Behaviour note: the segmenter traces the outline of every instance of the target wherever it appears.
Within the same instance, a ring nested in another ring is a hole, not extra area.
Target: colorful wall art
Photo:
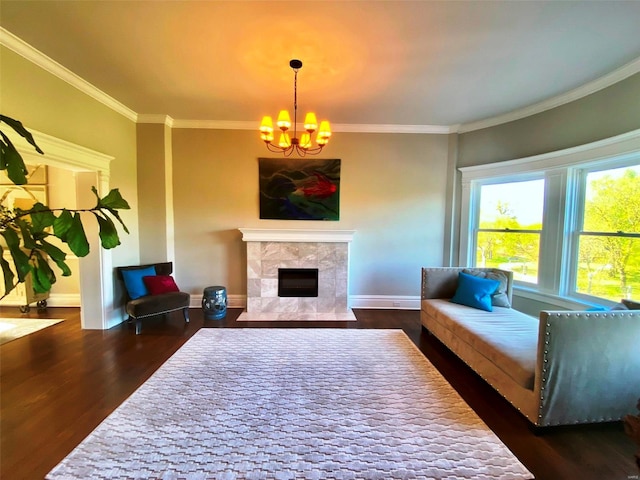
[[[260,219],[296,220],[326,220],[335,221],[339,220],[340,173],[341,159],[271,158],[259,158]]]

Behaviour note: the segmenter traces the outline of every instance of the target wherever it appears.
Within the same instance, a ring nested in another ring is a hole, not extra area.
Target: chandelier
[[[269,151],[281,153],[288,157],[295,152],[298,156],[313,155],[320,153],[329,140],[332,134],[329,122],[324,120],[318,125],[315,113],[307,113],[305,117],[304,126],[305,131],[299,139],[297,136],[297,79],[298,71],[302,66],[302,61],[294,59],[288,63],[294,72],[294,110],[293,137],[290,137],[288,131],[291,126],[291,122],[288,110],[283,110],[279,113],[276,124],[281,131],[278,143],[274,145],[274,131],[272,119],[270,116],[263,117],[260,128],[260,134],[261,138],[265,143]],[[315,140],[316,146],[312,144],[312,134],[318,129]]]

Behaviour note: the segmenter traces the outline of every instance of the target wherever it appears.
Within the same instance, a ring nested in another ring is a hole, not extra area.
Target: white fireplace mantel
[[[337,242],[350,243],[353,239],[355,232],[354,230],[332,230],[298,229],[267,229],[245,228],[238,228],[243,235],[242,240],[246,242],[315,242],[322,243]]]

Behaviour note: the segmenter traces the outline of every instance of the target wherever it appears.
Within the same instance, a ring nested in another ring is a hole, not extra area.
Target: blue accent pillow
[[[156,276],[156,271],[154,266],[149,267],[136,269],[130,269],[122,270],[123,279],[129,296],[132,300],[150,294],[143,280],[144,276]]]
[[[494,294],[500,285],[500,281],[483,278],[460,272],[458,279],[458,287],[451,302],[487,311],[492,313],[492,306],[491,295]]]

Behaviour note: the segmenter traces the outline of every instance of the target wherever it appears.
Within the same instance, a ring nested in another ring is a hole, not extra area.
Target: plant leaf
[[[7,136],[0,130],[0,135],[4,141],[0,143],[0,164],[2,169],[6,169],[9,178],[15,185],[23,185],[27,183],[26,175],[28,172],[21,156]]]
[[[4,249],[0,245],[0,265],[2,269],[3,273],[4,283],[4,292],[3,296],[5,296],[9,293],[15,288],[14,281],[15,276],[8,262],[4,257]]]
[[[78,212],[73,215],[66,209],[54,220],[54,235],[59,238],[68,245],[73,253],[79,257],[84,257],[89,253],[90,249],[80,216]]]
[[[127,227],[119,215],[119,214],[116,210],[108,209],[107,209],[111,215],[112,215],[118,220],[124,230],[128,235],[129,231]]]
[[[30,229],[30,225],[23,218],[19,218],[15,220],[17,224],[20,229],[23,244],[26,249],[30,250],[38,247],[31,233]]]
[[[72,217],[71,212],[66,209],[63,209],[59,216],[55,219],[53,223],[54,231],[54,235],[58,238],[65,242],[66,242],[68,230],[70,229],[73,218]]]
[[[100,200],[96,187],[92,185],[92,190],[98,201],[96,208],[100,210],[104,214],[103,209],[106,209],[113,217],[117,219],[126,233],[129,233],[129,231],[116,209],[130,209],[129,204],[122,197],[118,189],[112,189],[107,196]]]
[[[107,217],[103,217],[100,215],[94,213],[98,222],[100,229],[99,234],[101,241],[102,248],[109,249],[119,246],[121,242],[120,242],[116,227],[112,220]]]
[[[56,264],[61,271],[63,276],[70,276],[72,273],[69,267],[65,262],[66,257],[66,253],[54,245],[41,239],[41,248]]]
[[[20,240],[16,232],[13,229],[9,228],[0,233],[4,237],[13,259],[19,282],[23,282],[27,274],[33,269],[29,261],[29,256],[25,254],[20,247]]]
[[[32,253],[34,262],[34,269],[32,278],[33,282],[33,288],[36,293],[45,293],[50,291],[51,287],[56,281],[55,274],[39,251],[36,250]]]
[[[98,201],[98,208],[117,209],[130,209],[128,202],[124,200],[120,193],[118,188],[111,190],[107,195]],[[92,190],[96,196],[99,196],[95,187],[93,185]]]
[[[0,120],[6,123],[10,126],[19,134],[23,137],[35,148],[38,153],[43,154],[44,152],[39,148],[34,139],[31,133],[25,128],[21,122],[12,118],[0,114]]]
[[[53,225],[56,217],[50,209],[41,203],[36,203],[31,210],[31,218],[32,228],[34,231],[41,232],[45,229]]]

